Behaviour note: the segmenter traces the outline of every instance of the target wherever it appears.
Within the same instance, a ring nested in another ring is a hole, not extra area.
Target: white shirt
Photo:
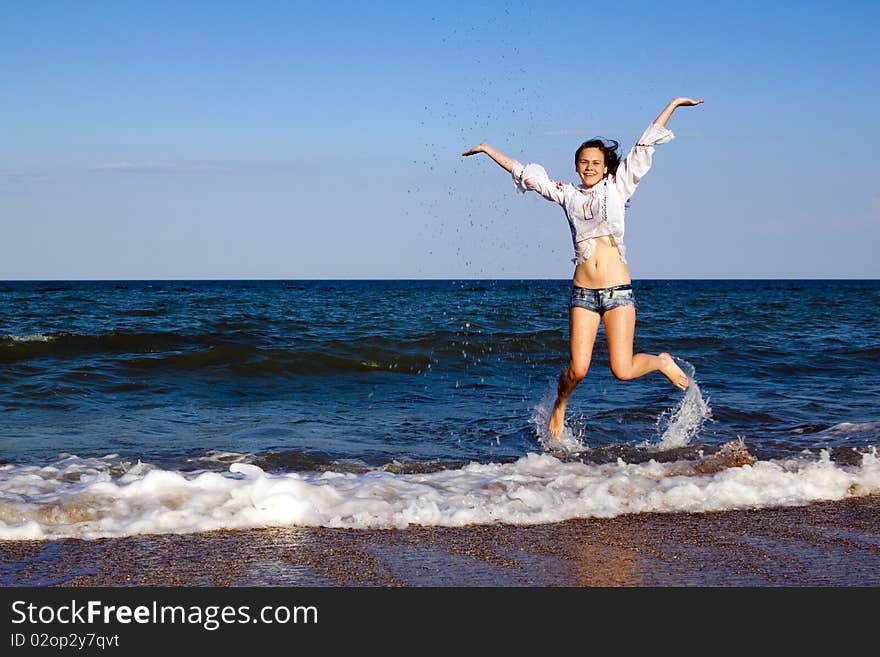
[[[548,200],[556,202],[562,206],[570,225],[575,254],[574,263],[580,264],[588,260],[595,251],[594,237],[611,235],[617,244],[622,262],[626,263],[624,238],[625,222],[625,205],[634,192],[641,179],[651,167],[654,146],[671,141],[674,137],[673,132],[663,126],[652,123],[620,164],[615,175],[606,177],[599,183],[588,189],[568,183],[559,183],[550,179],[545,169],[539,164],[523,165],[517,161],[512,162],[512,174],[517,194],[523,194],[528,190],[536,191]]]

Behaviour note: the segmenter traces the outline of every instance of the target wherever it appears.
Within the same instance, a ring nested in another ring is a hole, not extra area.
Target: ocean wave
[[[348,357],[316,351],[268,350],[246,345],[228,344],[197,351],[143,358],[128,359],[124,364],[133,370],[188,371],[217,367],[231,367],[238,376],[254,376],[280,374],[320,374],[373,371],[388,371],[407,374],[418,374],[432,366],[432,358],[420,355],[382,354],[370,353],[363,356]]]
[[[19,357],[34,357],[71,352],[134,352],[165,351],[189,345],[237,344],[265,347],[257,330],[260,325],[255,322],[238,322],[217,322],[214,331],[190,334],[173,331],[133,331],[117,330],[96,334],[86,334],[63,331],[28,335],[0,335],[0,354],[11,349],[32,346],[33,350],[18,350]],[[457,355],[463,351],[470,354],[523,353],[546,349],[553,350],[567,346],[567,335],[560,329],[528,331],[486,331],[462,328],[458,330],[439,330],[431,333],[390,337],[382,335],[359,335],[356,342],[368,350],[391,350],[412,349],[432,353]],[[327,337],[319,340],[314,335],[304,342],[316,342],[328,350],[345,350],[353,347],[351,338]],[[155,311],[148,309],[125,311],[139,315],[152,316]],[[291,346],[303,342],[300,338],[290,338]],[[277,337],[273,339],[276,346],[281,338]]]
[[[707,460],[638,463],[616,462],[597,465],[561,460],[552,455],[531,453],[511,463],[472,463],[460,468],[413,474],[376,470],[360,473],[268,473],[253,463],[233,462],[225,472],[163,470],[140,462],[132,465],[112,458],[84,459],[71,456],[45,466],[13,464],[0,466],[0,540],[25,540],[70,537],[86,539],[160,533],[178,533],[277,526],[305,526],[358,529],[418,526],[459,526],[501,523],[520,525],[549,523],[572,519],[660,512],[702,512],[798,505],[880,493],[880,462],[875,448],[863,453],[858,466],[833,462],[828,452],[780,460],[716,462],[700,468]]]
[[[271,451],[254,454],[213,450],[203,455],[190,457],[190,462],[221,466],[225,469],[234,463],[243,463],[256,465],[266,472],[313,472],[364,473],[375,470],[403,474],[425,473],[462,467],[468,462],[457,459],[418,459],[396,458],[379,462],[368,462],[362,459],[340,459],[298,450],[289,450]]]
[[[837,440],[845,440],[850,438],[854,438],[862,440],[866,439],[871,440],[876,439],[880,439],[880,422],[870,422],[860,423],[842,422],[826,429],[818,434],[820,436],[833,438]]]
[[[314,336],[293,338],[288,343],[281,336],[268,336],[246,331],[221,331],[189,334],[175,331],[130,332],[114,331],[95,335],[61,332],[24,336],[0,336],[0,362],[18,362],[49,358],[76,359],[109,355],[117,357],[125,366],[139,370],[166,370],[175,371],[223,366],[237,368],[237,373],[247,375],[282,373],[298,374],[351,372],[379,370],[412,374],[421,373],[440,361],[452,369],[488,359],[555,353],[568,347],[561,330],[525,332],[482,332],[466,329],[392,338],[380,335],[366,335],[355,340],[337,337],[320,339]]]
[[[19,336],[7,334],[7,335],[0,336],[0,346],[2,346],[4,342],[13,344],[13,345],[17,344],[35,342],[40,343],[51,342],[56,338],[51,335],[36,334]]]
[[[115,332],[93,335],[60,332],[41,335],[0,337],[0,362],[26,361],[41,358],[79,358],[85,356],[111,355],[120,356],[125,367],[136,370],[167,371],[196,370],[208,367],[231,367],[244,376],[279,373],[308,374],[352,372],[380,370],[410,374],[423,372],[435,361],[429,354],[421,353],[404,343],[398,351],[393,341],[375,338],[360,340],[355,343],[334,340],[315,347],[310,340],[302,346],[295,343],[289,348],[280,348],[236,340],[234,335],[201,334],[191,335],[175,332]]]
[[[847,348],[839,349],[833,352],[835,355],[853,358],[863,359],[867,362],[877,362],[880,357],[880,347],[874,346],[867,346],[859,347],[851,345],[847,345]]]
[[[161,352],[185,348],[196,342],[197,338],[174,332],[134,332],[115,331],[96,335],[59,332],[29,336],[18,336],[8,335],[0,337],[0,361],[19,361],[50,357],[78,357],[84,355]]]

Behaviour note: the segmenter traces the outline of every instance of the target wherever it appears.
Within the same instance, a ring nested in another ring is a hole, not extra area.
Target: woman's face
[[[584,187],[589,188],[600,182],[604,177],[607,172],[604,155],[601,149],[593,147],[589,147],[580,151],[576,164],[576,171],[582,182]]]

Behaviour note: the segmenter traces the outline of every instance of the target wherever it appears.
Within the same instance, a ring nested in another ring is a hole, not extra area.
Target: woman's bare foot
[[[564,429],[564,417],[566,405],[566,401],[561,401],[557,399],[551,416],[548,428],[551,437],[555,439],[560,439]]]
[[[658,355],[663,361],[663,365],[661,365],[660,370],[672,383],[676,387],[682,390],[687,388],[689,381],[687,376],[675,362],[669,353],[664,352]]]

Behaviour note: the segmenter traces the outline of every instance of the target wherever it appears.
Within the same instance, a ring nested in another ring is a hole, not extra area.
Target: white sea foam
[[[187,459],[192,462],[227,464],[235,462],[247,462],[254,456],[252,455],[236,452],[216,450],[212,450],[203,455],[194,457]]]
[[[20,336],[8,334],[2,336],[2,338],[16,342],[49,342],[55,340],[55,336],[49,336],[40,334],[24,335]]]
[[[154,533],[182,533],[222,529],[276,526],[317,526],[347,528],[403,528],[410,525],[449,526],[496,523],[529,524],[647,512],[697,512],[805,504],[816,501],[880,493],[880,460],[874,447],[856,467],[832,462],[827,452],[706,472],[688,462],[628,464],[622,461],[599,465],[562,461],[549,454],[531,454],[505,464],[470,464],[462,468],[417,474],[395,474],[379,470],[366,473],[267,473],[251,463],[233,463],[227,472],[180,472],[122,462],[118,458],[88,459],[69,456],[47,466],[9,464],[0,467],[0,539],[13,540],[75,537],[88,539]]]
[[[828,435],[838,440],[842,439],[855,438],[862,440],[876,437],[880,437],[880,422],[854,423],[845,422],[832,426],[816,435]]]

